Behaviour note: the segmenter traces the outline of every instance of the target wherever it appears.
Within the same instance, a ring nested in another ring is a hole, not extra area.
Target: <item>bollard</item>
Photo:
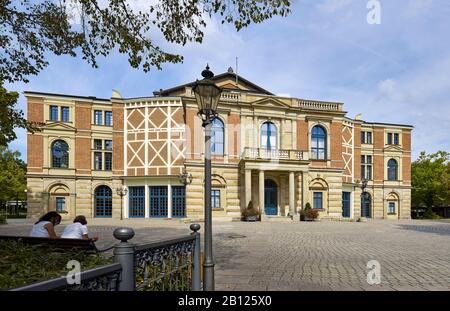
[[[118,228],[114,230],[113,234],[115,238],[121,241],[120,243],[115,246],[113,251],[115,263],[116,262],[120,263],[122,267],[122,271],[121,278],[119,285],[119,291],[135,291],[135,278],[134,255],[135,245],[127,242],[134,237],[135,233],[132,228]]]
[[[193,257],[192,262],[192,290],[195,291],[201,291],[201,280],[200,271],[201,267],[200,258],[200,233],[198,232],[200,229],[200,225],[198,224],[192,224],[191,223],[190,228],[193,232],[190,234],[195,235],[195,242],[194,249],[192,257]]]

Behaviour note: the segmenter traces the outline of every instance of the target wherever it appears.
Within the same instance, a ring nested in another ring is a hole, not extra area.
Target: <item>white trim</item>
[[[128,166],[127,152],[128,148],[128,142],[127,138],[128,132],[127,128],[128,116],[128,112],[125,108],[124,111],[124,160],[123,162],[124,174],[122,175],[127,176]]]

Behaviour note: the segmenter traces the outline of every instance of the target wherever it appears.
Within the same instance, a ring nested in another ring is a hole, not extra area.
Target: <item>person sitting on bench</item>
[[[41,237],[48,238],[57,239],[60,237],[56,233],[54,227],[61,222],[61,215],[54,211],[50,211],[44,215],[34,224],[30,233],[30,237]]]
[[[78,239],[89,240],[87,224],[87,221],[85,217],[86,216],[80,215],[74,219],[73,223],[69,225],[65,228],[63,233],[61,237],[62,238]],[[98,240],[97,236],[92,238],[94,242]]]

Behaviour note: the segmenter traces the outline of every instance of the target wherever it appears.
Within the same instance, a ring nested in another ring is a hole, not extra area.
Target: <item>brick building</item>
[[[219,117],[214,121],[212,144],[213,157],[212,194],[213,217],[237,218],[250,201],[268,217],[288,217],[295,214],[308,202],[318,210],[321,218],[357,218],[361,216],[388,219],[410,218],[411,184],[411,126],[363,121],[359,115],[354,119],[347,117],[342,103],[279,97],[230,71],[212,78],[223,91],[218,110]],[[203,214],[203,162],[204,134],[192,89],[194,82],[155,92],[152,96],[141,98],[122,98],[119,92],[113,91],[111,99],[35,92],[25,92],[28,104],[28,120],[46,123],[42,131],[28,136],[28,191],[29,217],[36,217],[49,210],[63,211],[65,219],[80,214],[90,217],[136,218],[158,217],[171,218],[179,217],[201,218]],[[185,186],[178,177],[185,170],[192,175],[192,183]],[[367,191],[370,195],[361,201],[361,179],[368,179]],[[124,186],[129,191],[122,201],[115,189]]]

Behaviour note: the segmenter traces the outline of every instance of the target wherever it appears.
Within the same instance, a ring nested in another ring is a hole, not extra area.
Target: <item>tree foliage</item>
[[[14,129],[18,127],[27,129],[28,131],[33,132],[39,129],[40,124],[33,122],[28,122],[25,118],[23,112],[17,109],[16,106],[19,95],[17,92],[8,92],[2,85],[0,80],[0,146],[7,146],[8,143],[16,139],[17,137]]]
[[[0,147],[0,203],[12,200],[24,200],[26,195],[25,191],[26,187],[26,165],[20,158],[20,153],[17,151],[11,151],[5,147],[1,146]]]
[[[418,159],[412,163],[412,206],[417,207],[425,207],[430,210],[432,206],[444,204],[450,204],[450,153],[444,151],[440,151],[432,154],[421,153]]]
[[[127,54],[130,65],[135,68],[141,68],[147,73],[153,66],[161,70],[161,64],[168,62],[177,63],[183,60],[183,56],[163,51],[154,41],[156,33],[160,32],[168,42],[185,45],[188,41],[202,42],[208,17],[218,16],[222,23],[232,23],[237,31],[253,23],[259,23],[276,15],[285,16],[290,12],[290,0],[157,0],[145,2],[128,0],[44,0],[40,1],[22,0],[0,0],[0,80],[12,82],[17,81],[27,81],[27,76],[37,74],[49,64],[46,58],[48,52],[58,55],[76,56],[79,52],[85,60],[93,66],[97,68],[97,56],[107,56],[114,48],[123,54]]]

